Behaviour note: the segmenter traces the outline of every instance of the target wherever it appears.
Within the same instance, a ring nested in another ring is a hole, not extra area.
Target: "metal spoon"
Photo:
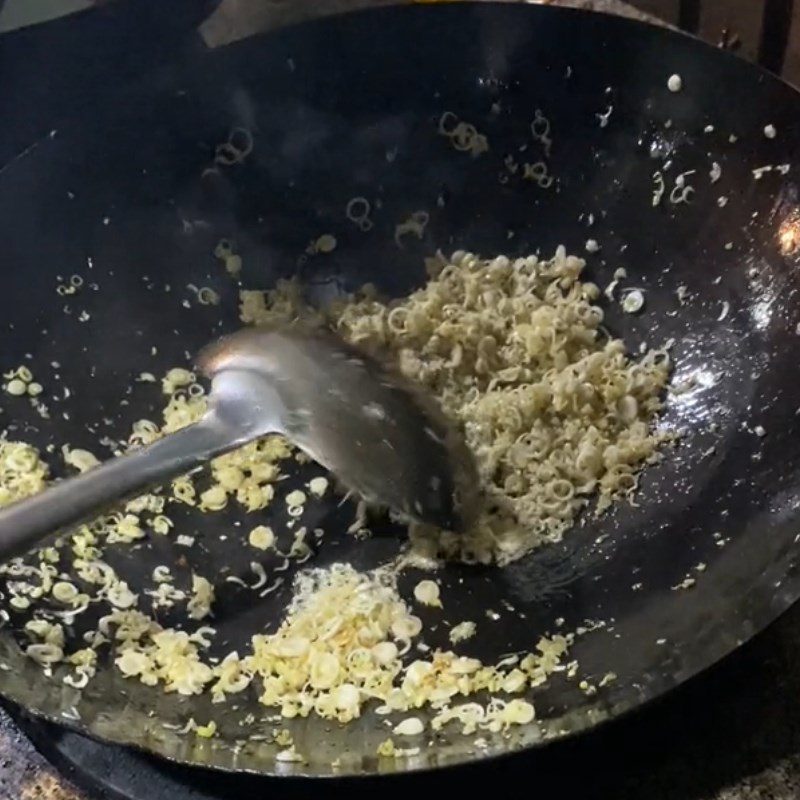
[[[473,513],[477,481],[474,463],[466,446],[435,405],[393,371],[326,332],[296,327],[277,329],[246,329],[224,338],[201,351],[197,365],[212,382],[207,412],[199,421],[134,452],[109,461],[81,475],[64,480],[40,494],[0,510],[0,558],[21,554],[46,535],[79,523],[119,500],[193,469],[212,458],[270,433],[281,433],[367,500],[390,508],[401,516],[452,530],[465,529]]]

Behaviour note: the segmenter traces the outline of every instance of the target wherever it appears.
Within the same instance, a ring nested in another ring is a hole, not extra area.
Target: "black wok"
[[[185,51],[147,78],[120,87],[114,104],[70,120],[0,169],[0,229],[3,247],[3,367],[27,362],[47,386],[57,371],[73,396],[51,404],[49,421],[20,404],[4,403],[4,421],[15,439],[96,448],[97,435],[86,428],[108,416],[103,433],[123,437],[135,419],[156,414],[159,398],[128,389],[141,370],[166,369],[236,321],[236,291],[211,253],[221,237],[235,240],[243,256],[243,285],[261,289],[300,269],[308,282],[334,275],[352,286],[372,280],[391,295],[407,291],[423,279],[422,258],[439,248],[514,255],[582,250],[587,238],[601,243],[586,270],[603,287],[620,266],[646,295],[645,313],[628,316],[608,302],[607,325],[633,348],[675,340],[676,381],[685,391],[670,395],[663,423],[681,432],[681,444],[645,473],[636,506],[621,505],[598,520],[590,516],[564,539],[503,570],[452,566],[443,573],[444,601],[463,619],[483,619],[487,608],[501,613],[462,649],[486,659],[530,647],[563,616],[565,629],[603,624],[577,639],[572,656],[593,683],[612,670],[618,679],[593,697],[559,676],[535,694],[538,722],[477,752],[471,740],[448,731],[411,759],[386,762],[374,755],[387,730],[370,714],[344,729],[314,718],[287,722],[306,764],[275,764],[276,745],[245,739],[274,725],[240,726],[247,714],[265,715],[254,691],[232,707],[165,694],[125,680],[106,665],[82,693],[44,675],[21,655],[14,629],[0,630],[0,693],[32,712],[103,740],[142,748],[177,762],[234,771],[326,775],[337,758],[343,774],[373,773],[453,764],[535,746],[597,726],[666,692],[720,659],[784,611],[800,595],[796,537],[800,530],[800,382],[795,377],[800,309],[797,298],[800,221],[795,170],[800,99],[790,87],[731,56],[682,35],[613,17],[542,7],[458,4],[439,7],[394,8],[327,19],[208,52]],[[108,558],[132,585],[181,554],[203,575],[225,564],[246,572],[251,555],[217,538],[238,519],[189,515],[180,523],[201,542],[186,552],[162,536],[137,551],[111,549]],[[227,648],[243,647],[253,629],[274,629],[290,595],[285,587],[256,605],[247,591],[230,584],[219,589],[215,623]],[[536,108],[550,118],[552,188],[502,179],[505,156],[527,141]],[[402,545],[401,532],[387,524],[364,542],[329,534],[314,558],[317,566],[343,559],[367,568],[390,558]],[[436,132],[437,119],[448,109],[487,134],[491,151],[474,159],[452,150]],[[255,148],[244,164],[203,176],[216,148],[236,126],[252,130]],[[424,238],[398,249],[392,241],[395,224],[419,208],[431,212]],[[346,201],[359,194],[382,202],[367,236],[345,219]],[[183,304],[189,284],[212,286],[223,298],[219,309]],[[325,232],[339,240],[331,258],[297,262],[309,242]],[[174,731],[189,718],[217,720],[219,736],[205,741]],[[73,273],[100,287],[69,299],[55,294],[56,285]],[[332,531],[352,519],[352,509],[332,503],[316,523]],[[695,190],[685,205],[669,202],[675,177],[694,170],[683,180]],[[653,174],[671,160],[665,198],[653,206]],[[672,73],[682,76],[682,92],[666,88]],[[691,589],[673,590],[689,574],[699,577]],[[441,625],[428,644],[447,643]],[[718,182],[708,176],[716,161],[722,170]]]

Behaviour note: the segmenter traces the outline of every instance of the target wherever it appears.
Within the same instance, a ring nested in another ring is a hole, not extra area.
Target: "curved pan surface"
[[[468,737],[446,731],[411,758],[390,760],[375,755],[388,730],[372,713],[343,728],[313,718],[286,721],[305,763],[276,763],[278,745],[245,737],[273,729],[273,723],[241,724],[248,715],[265,716],[254,691],[225,706],[163,693],[123,679],[108,663],[82,692],[47,677],[23,657],[11,627],[0,630],[0,693],[36,714],[108,742],[131,745],[183,764],[267,774],[337,775],[377,773],[454,764],[530,747],[586,730],[655,698],[706,668],[768,624],[800,596],[797,536],[800,531],[800,383],[798,379],[800,218],[796,164],[800,99],[794,89],[729,55],[680,34],[609,16],[553,8],[470,4],[384,9],[321,20],[207,52],[182,54],[143,84],[120,88],[119,103],[64,127],[0,170],[0,234],[4,243],[3,368],[27,362],[46,386],[49,420],[10,397],[2,406],[13,436],[40,445],[96,447],[98,436],[124,437],[135,419],[156,414],[161,398],[131,383],[141,371],[165,371],[221,331],[236,327],[236,288],[212,254],[220,238],[235,239],[243,258],[242,284],[263,289],[296,272],[308,242],[328,232],[338,239],[335,251],[302,264],[304,280],[373,281],[389,294],[405,292],[423,280],[423,256],[462,248],[489,255],[551,254],[560,243],[576,254],[593,238],[601,249],[587,255],[589,277],[605,287],[620,266],[645,293],[646,310],[633,316],[606,302],[606,324],[633,348],[674,340],[675,376],[663,424],[683,432],[680,445],[644,474],[636,506],[623,504],[505,570],[449,566],[442,574],[444,604],[464,619],[484,619],[489,608],[500,616],[462,646],[465,653],[494,660],[502,653],[529,649],[563,617],[566,631],[600,621],[604,626],[577,638],[572,656],[590,681],[613,671],[618,679],[592,697],[559,675],[534,694],[538,720],[507,738],[489,736],[482,750]],[[186,570],[212,575],[223,564],[246,577],[252,555],[218,536],[242,520],[227,510],[223,515],[188,515],[181,522],[201,543],[189,549],[157,536],[136,551],[110,548],[108,558],[134,587],[157,565],[186,558]],[[284,586],[259,602],[243,587],[221,581],[215,611],[219,640],[242,647],[254,629],[274,629],[288,601],[292,566]],[[367,568],[386,561],[403,545],[400,530],[387,525],[365,541],[327,534],[313,558],[316,566],[342,560]],[[550,189],[504,177],[504,158],[531,143],[530,125],[538,108],[550,121],[553,143],[547,166],[556,181]],[[436,127],[448,109],[486,134],[490,150],[475,159],[451,149]],[[252,156],[215,176],[202,176],[217,147],[238,126],[253,132]],[[431,216],[422,238],[394,246],[394,225],[420,208]],[[343,212],[354,195],[372,198],[374,228],[366,235]],[[312,523],[332,532],[350,523],[354,509],[331,501]],[[218,721],[218,734],[208,740],[176,732],[190,718]],[[213,287],[222,297],[218,308],[193,303],[189,284]],[[79,294],[60,297],[55,287],[73,273],[85,278]],[[685,205],[668,201],[678,175],[695,190]],[[653,205],[654,173],[661,170],[668,181],[663,202]],[[318,472],[309,464],[280,488],[287,491]],[[57,372],[71,398],[48,399]],[[689,574],[698,577],[691,589],[674,590]],[[409,573],[400,588],[407,593],[420,576]],[[667,88],[672,74],[682,77],[681,92]],[[447,644],[442,627],[428,644]]]

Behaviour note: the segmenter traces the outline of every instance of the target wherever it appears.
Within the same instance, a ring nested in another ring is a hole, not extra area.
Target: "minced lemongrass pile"
[[[612,338],[602,327],[603,311],[595,302],[601,294],[596,284],[579,281],[585,262],[559,247],[554,258],[545,262],[533,256],[512,261],[503,256],[488,261],[466,252],[428,260],[429,282],[406,298],[383,302],[369,285],[355,296],[341,299],[322,312],[305,306],[300,284],[280,281],[275,291],[242,293],[241,320],[251,324],[270,324],[298,317],[329,325],[350,342],[373,351],[392,353],[403,374],[429,388],[449,415],[461,424],[478,463],[486,501],[478,523],[464,536],[415,524],[410,527],[411,540],[418,554],[505,565],[545,542],[557,542],[593,497],[598,497],[597,512],[605,511],[615,497],[634,493],[642,465],[658,459],[658,447],[668,436],[652,430],[671,369],[666,349],[650,350],[637,359],[629,356],[622,340]]]
[[[312,714],[346,723],[360,716],[371,702],[377,714],[402,715],[394,733],[414,736],[425,727],[414,711],[429,707],[434,730],[456,721],[464,732],[499,731],[534,719],[534,706],[520,695],[562,669],[573,635],[541,638],[533,653],[489,664],[448,651],[428,651],[421,623],[397,591],[397,576],[408,558],[363,574],[345,563],[299,573],[284,621],[274,633],[253,635],[250,652],[209,660],[206,652],[217,630],[209,624],[215,600],[214,577],[192,574],[190,590],[178,589],[170,567],[156,567],[150,587],[129,586],[102,557],[106,544],[133,544],[149,536],[168,535],[191,545],[168,514],[172,503],[194,507],[199,513],[215,513],[233,502],[259,516],[240,544],[302,562],[311,557],[304,526],[295,530],[289,551],[278,552],[276,535],[259,514],[273,502],[282,462],[296,454],[286,441],[273,435],[214,460],[200,484],[195,476],[182,476],[163,489],[140,496],[45,548],[0,566],[9,594],[0,615],[3,622],[24,613],[28,656],[69,685],[82,689],[95,674],[99,654],[108,649],[117,669],[127,678],[187,696],[209,691],[215,703],[254,687],[263,703],[288,718]],[[667,438],[653,428],[671,368],[666,350],[650,350],[635,358],[603,329],[598,286],[579,280],[585,262],[559,248],[553,260],[484,258],[462,252],[428,261],[429,283],[405,298],[384,302],[370,286],[321,310],[308,307],[298,282],[282,282],[271,292],[241,292],[241,318],[247,324],[267,324],[299,317],[332,327],[351,343],[392,356],[404,374],[431,389],[449,415],[461,425],[478,462],[485,502],[476,527],[462,536],[417,525],[409,527],[412,561],[448,559],[505,565],[545,542],[558,541],[595,496],[599,514],[616,498],[634,493],[642,466],[657,459],[659,444]],[[198,419],[206,409],[205,391],[192,372],[176,367],[164,376],[161,387],[167,399],[162,421],[139,420],[119,452],[149,443]],[[34,447],[0,439],[0,506],[45,489],[50,469]],[[328,491],[328,481],[319,477],[285,497],[289,517],[300,519],[305,503],[315,502]],[[163,626],[141,610],[146,596],[155,608],[184,608],[190,632]],[[71,642],[68,632],[77,617],[97,603],[106,610],[96,629]],[[98,462],[92,453],[63,446],[61,456],[73,470],[86,471]],[[427,579],[416,586],[415,602],[441,609],[438,583]],[[475,621],[464,621],[451,630],[453,647],[475,634]]]
[[[487,703],[461,703],[455,701],[482,691],[514,695],[543,682],[558,667],[572,637],[557,636],[539,640],[536,654],[524,657],[511,669],[500,669],[450,651],[436,651],[429,657],[409,659],[410,654],[422,631],[422,624],[398,595],[395,570],[388,567],[361,574],[347,564],[335,564],[327,570],[311,570],[299,576],[286,619],[275,634],[253,637],[253,654],[231,669],[233,679],[257,673],[263,687],[262,704],[280,709],[283,717],[305,716],[312,712],[322,717],[346,723],[360,716],[366,702],[378,701],[377,713],[407,712],[429,706],[436,710],[431,725],[436,730],[452,719],[460,720],[466,733],[479,729],[497,731],[533,720],[534,706],[523,700],[494,697]]]

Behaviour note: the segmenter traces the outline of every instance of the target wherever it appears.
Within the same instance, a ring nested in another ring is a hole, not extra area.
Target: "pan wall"
[[[748,59],[758,61],[795,84],[800,83],[800,3],[795,0],[629,0],[527,0],[533,2],[573,5],[620,13],[640,12],[697,34],[708,41],[735,49]],[[392,0],[222,0],[218,13],[207,29],[215,36],[233,36],[241,26],[267,28],[302,17],[309,17],[325,12],[385,4]],[[41,22],[99,5],[126,0],[0,0],[0,32]]]

